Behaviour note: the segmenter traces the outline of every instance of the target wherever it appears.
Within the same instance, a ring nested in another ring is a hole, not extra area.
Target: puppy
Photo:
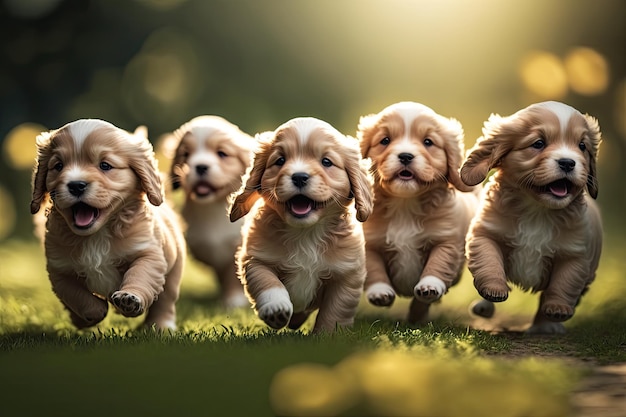
[[[273,131],[259,136],[260,146],[243,187],[234,198],[229,218],[234,221],[252,211],[247,217],[243,230],[243,242],[237,258],[239,275],[256,312],[265,323],[275,329],[286,327],[298,329],[313,311],[319,309],[313,332],[332,331],[339,326],[352,325],[361,294],[366,272],[363,234],[360,225],[355,220],[351,205],[356,205],[356,219],[363,222],[369,217],[372,208],[371,191],[366,169],[361,167],[358,143],[354,138],[344,136],[326,122],[313,118],[294,118]]]
[[[193,119],[174,132],[174,140],[178,143],[171,169],[172,186],[174,190],[180,188],[184,189],[185,197],[182,215],[187,224],[186,239],[191,253],[194,257],[214,269],[221,291],[221,299],[226,308],[240,307],[249,305],[241,284],[236,274],[235,253],[241,242],[241,226],[243,221],[232,223],[228,221],[228,196],[239,189],[246,169],[251,165],[255,140],[243,132],[236,126],[218,116],[201,116]]]
[[[427,320],[430,304],[441,298],[460,278],[465,262],[464,254],[465,236],[478,202],[477,194],[460,180],[458,171],[462,162],[463,148],[463,130],[459,121],[441,116],[428,107],[415,102],[399,102],[384,109],[379,113],[361,117],[357,132],[363,157],[371,159],[374,182],[374,209],[371,217],[364,225],[366,243],[367,275],[365,293],[369,302],[377,306],[391,306],[397,294],[412,298],[408,318],[410,323],[421,323]]]
[[[508,117],[492,115],[484,125],[483,135],[469,152],[461,170],[461,178],[468,185],[481,183],[493,167],[496,171],[487,184],[479,211],[470,228],[467,246],[468,266],[474,277],[474,284],[479,293],[488,303],[480,303],[474,312],[481,314],[480,308],[489,307],[489,302],[499,302],[506,300],[510,291],[507,280],[523,289],[541,293],[539,307],[529,333],[561,333],[565,331],[562,322],[571,318],[579,299],[594,279],[601,252],[602,230],[600,213],[594,201],[598,193],[596,162],[601,135],[597,121],[560,102],[544,102],[529,106]]]
[[[185,259],[185,242],[174,212],[163,201],[161,183],[152,147],[145,134],[145,129],[139,129],[133,135],[103,120],[84,119],[69,123],[57,130],[43,133],[37,138],[38,158],[33,177],[31,213],[35,214],[45,205],[47,216],[44,245],[49,276],[54,292],[69,312],[72,323],[80,329],[96,325],[107,316],[109,301],[125,317],[136,317],[147,311],[144,324],[159,329],[176,329],[176,312],[175,308]]]

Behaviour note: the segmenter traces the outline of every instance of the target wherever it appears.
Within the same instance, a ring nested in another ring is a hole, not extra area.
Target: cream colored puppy
[[[172,134],[177,145],[171,169],[172,189],[183,189],[185,196],[184,205],[181,213],[187,225],[186,238],[191,254],[197,259],[213,269],[218,281],[223,305],[228,308],[240,307],[249,305],[241,284],[236,274],[235,253],[241,242],[241,228],[243,221],[231,223],[228,218],[229,201],[228,196],[240,188],[243,175],[252,162],[255,140],[230,122],[218,116],[199,116],[184,124]]]
[[[353,323],[365,279],[365,258],[362,228],[356,220],[365,221],[371,212],[371,194],[366,170],[360,166],[360,155],[357,140],[343,135],[326,122],[313,118],[294,118],[273,131],[260,136],[260,148],[255,156],[253,166],[243,187],[234,199],[231,211],[231,220],[235,221],[248,213],[243,230],[243,242],[237,258],[240,278],[259,318],[276,330],[287,326],[292,329],[298,329],[313,311],[319,310],[313,331],[332,331],[339,326],[349,326]],[[356,217],[351,207],[354,203],[356,207]]]
[[[131,134],[105,121],[92,119],[84,119],[67,124],[59,129],[44,133],[37,138],[38,158],[34,173],[31,212],[35,215],[44,205],[47,212],[44,241],[49,277],[54,292],[69,312],[73,324],[79,329],[95,325],[107,316],[109,301],[125,317],[136,317],[146,312],[145,325],[163,329],[176,329],[176,304],[187,250],[177,216],[167,204],[163,204],[163,193],[153,149],[143,129]]]
[[[430,304],[440,299],[461,276],[465,262],[464,257],[465,235],[477,205],[477,195],[472,188],[462,183],[458,172],[463,156],[463,129],[458,121],[441,116],[428,107],[415,102],[400,102],[383,109],[380,113],[361,117],[357,135],[360,140],[362,156],[371,159],[374,179],[374,211],[364,226],[368,275],[365,285],[365,293],[370,303],[379,306],[391,306],[397,294],[412,298],[407,321],[417,323],[427,321]]]
[[[510,290],[507,280],[523,289],[541,293],[539,307],[529,333],[561,333],[565,331],[562,322],[571,318],[580,299],[594,279],[600,258],[602,242],[602,229],[600,213],[594,201],[598,193],[596,162],[601,136],[597,120],[560,102],[544,102],[531,105],[508,117],[492,115],[483,127],[483,135],[469,153],[461,171],[461,177],[466,184],[473,185],[483,181],[491,169],[497,170],[489,181],[478,213],[471,226],[467,242],[468,266],[474,277],[474,285],[485,300],[473,309],[478,314],[493,311],[489,302],[501,302],[507,299]]]

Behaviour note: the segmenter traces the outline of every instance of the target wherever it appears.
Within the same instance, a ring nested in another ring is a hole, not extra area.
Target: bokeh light
[[[9,165],[16,169],[32,169],[34,165],[36,157],[36,137],[43,131],[47,129],[39,124],[31,123],[23,123],[10,130],[3,143],[3,154],[5,159]]]
[[[543,51],[533,51],[525,56],[520,66],[520,76],[525,87],[533,93],[542,99],[562,99],[568,91],[568,84],[567,75],[563,64],[560,58],[555,54]]]
[[[608,64],[605,58],[601,54],[590,48],[582,47],[574,49],[568,53],[564,60],[564,64],[570,87],[575,92],[584,95],[592,96],[602,94],[607,88],[610,77]]]

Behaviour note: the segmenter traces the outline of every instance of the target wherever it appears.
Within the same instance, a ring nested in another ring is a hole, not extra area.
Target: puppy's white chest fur
[[[79,276],[83,276],[90,291],[101,296],[107,297],[113,292],[119,289],[123,276],[120,267],[124,264],[124,260],[114,254],[111,248],[111,239],[106,231],[101,231],[85,240],[81,246],[81,253],[75,258],[76,271]]]
[[[420,277],[425,263],[424,250],[425,243],[424,229],[421,223],[416,221],[415,213],[405,209],[390,209],[387,213],[389,223],[387,226],[385,246],[387,251],[391,254],[388,263],[390,279],[399,294],[405,296],[409,296],[413,295],[414,288]]]
[[[546,257],[552,258],[555,252],[554,243],[554,226],[550,217],[539,213],[528,213],[520,217],[516,227],[508,238],[512,249],[509,255],[507,265],[507,278],[524,289],[536,288],[540,284],[545,272],[546,262]]]

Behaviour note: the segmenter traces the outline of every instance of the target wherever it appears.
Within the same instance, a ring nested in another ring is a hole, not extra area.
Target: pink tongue
[[[549,185],[549,189],[551,193],[555,196],[559,197],[563,197],[567,195],[568,193],[566,183],[562,181],[558,181]]]
[[[84,206],[80,206],[75,210],[74,217],[75,224],[80,227],[85,227],[92,223],[95,218],[95,210],[89,207]]]
[[[197,195],[203,196],[209,194],[211,191],[211,187],[205,184],[200,184],[196,186],[195,191]]]
[[[312,209],[312,205],[311,202],[303,201],[296,201],[298,202],[293,202],[291,205],[291,209],[294,214],[299,215],[305,215],[309,213]]]

